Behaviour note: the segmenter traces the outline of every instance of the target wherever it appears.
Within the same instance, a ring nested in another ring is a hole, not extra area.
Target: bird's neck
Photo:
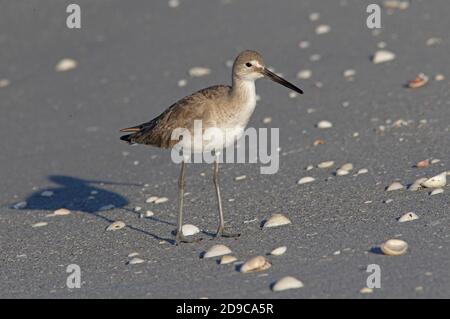
[[[243,108],[248,109],[251,113],[256,105],[256,101],[255,80],[244,80],[237,77],[233,77],[232,88],[230,92],[230,96],[233,102],[233,105],[238,108]]]

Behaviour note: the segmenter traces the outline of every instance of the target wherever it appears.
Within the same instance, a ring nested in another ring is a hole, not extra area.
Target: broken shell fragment
[[[409,81],[407,85],[410,88],[414,88],[412,89],[418,88],[423,86],[427,83],[429,79],[428,78],[425,74],[421,73],[413,80]]]
[[[190,224],[186,224],[182,226],[182,234],[186,236],[191,236],[196,234],[200,232],[199,228],[197,226]]]
[[[444,189],[442,188],[438,188],[434,189],[431,193],[430,191],[430,196],[431,196],[443,193],[444,191]]]
[[[390,184],[386,189],[386,191],[393,191],[402,189],[405,187],[399,182],[394,182]]]
[[[49,224],[46,222],[39,222],[34,224],[33,223],[32,227],[35,228],[46,226]]]
[[[63,208],[55,210],[52,214],[45,215],[48,217],[58,216],[62,216],[69,215],[71,213],[70,210]]]
[[[421,183],[421,185],[427,188],[440,188],[445,186],[447,181],[446,178],[447,175],[446,172],[444,172],[440,174],[430,178]]]
[[[280,247],[273,249],[270,253],[271,255],[278,256],[282,255],[287,251],[287,247],[285,246],[280,246]]]
[[[189,75],[192,77],[200,77],[208,75],[212,72],[211,71],[209,68],[203,67],[194,67],[189,70]]]
[[[343,170],[349,171],[353,170],[353,164],[351,163],[346,163],[339,168]]]
[[[419,218],[414,212],[409,212],[401,216],[398,220],[398,222],[406,222],[415,220]]]
[[[422,188],[421,183],[427,180],[427,178],[421,178],[417,179],[414,183],[409,186],[408,190],[412,191],[416,191],[421,188]]]
[[[243,264],[240,269],[240,272],[244,273],[248,273],[262,271],[269,269],[271,266],[270,262],[269,262],[262,256],[257,256],[250,259]]]
[[[349,171],[345,170],[341,168],[336,171],[336,176],[344,176],[349,174]]]
[[[425,160],[420,161],[414,166],[417,168],[426,168],[430,165],[430,161],[429,159],[425,159]]]
[[[63,72],[71,70],[77,67],[77,62],[74,60],[69,58],[65,58],[65,59],[60,60],[56,66],[55,65],[55,70],[58,72]]]
[[[304,177],[300,179],[297,183],[298,184],[304,184],[309,183],[315,181],[315,178],[308,176],[306,177]]]
[[[203,258],[209,258],[216,257],[229,254],[232,252],[227,246],[220,244],[218,244],[211,247],[211,248],[204,253]]]
[[[156,196],[153,196],[149,197],[146,201],[146,203],[153,203],[159,198]]]
[[[368,173],[368,169],[364,168],[363,168],[359,170],[358,170],[357,174],[359,175]]]
[[[113,231],[121,229],[125,227],[127,225],[122,221],[116,221],[109,225],[106,229],[108,231]]]
[[[140,258],[134,257],[136,258],[132,258],[130,261],[129,260],[127,264],[130,264],[131,265],[144,263],[144,260]]]
[[[388,240],[380,246],[380,248],[385,255],[392,256],[398,256],[402,255],[407,251],[408,245],[405,241],[397,239],[392,239]]]
[[[168,201],[169,199],[166,197],[160,197],[162,198],[158,198],[153,202],[156,204],[164,203]]]
[[[322,162],[317,165],[318,168],[328,168],[333,166],[334,165],[334,161],[324,161],[326,162]]]
[[[231,255],[224,255],[220,260],[220,264],[228,264],[236,261],[237,259],[237,258]]]
[[[263,228],[269,228],[274,227],[291,224],[291,221],[285,215],[281,214],[273,214],[270,218],[265,221]]]
[[[372,61],[375,65],[376,64],[382,63],[394,60],[396,56],[394,53],[386,50],[380,50],[376,52],[375,53],[373,56]]]
[[[273,291],[284,291],[284,290],[301,288],[304,286],[302,282],[295,278],[291,276],[286,276],[282,278],[275,282],[272,288]]]
[[[316,126],[321,129],[325,129],[330,128],[333,126],[331,122],[325,120],[321,120],[323,121],[318,122]]]

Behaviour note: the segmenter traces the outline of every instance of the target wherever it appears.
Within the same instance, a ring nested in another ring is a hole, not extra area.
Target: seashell
[[[343,72],[343,76],[346,78],[351,78],[355,76],[356,75],[356,71],[352,69],[347,69],[349,70],[346,70]]]
[[[11,82],[9,81],[11,80],[6,79],[2,78],[4,79],[0,79],[0,88],[3,88],[9,86]]]
[[[109,225],[106,229],[106,231],[113,231],[121,229],[125,227],[127,225],[122,221],[116,221]]]
[[[269,228],[274,227],[291,224],[291,222],[285,215],[281,214],[273,214],[270,218],[266,220],[263,226],[263,228]]]
[[[438,188],[434,189],[431,193],[430,191],[430,196],[431,196],[443,193],[444,191],[444,189],[442,188]]]
[[[446,172],[444,172],[440,174],[430,178],[421,183],[421,185],[427,188],[440,188],[445,186],[447,181],[446,180],[446,176],[447,176]]]
[[[144,260],[140,258],[135,257],[133,258],[129,261],[128,262],[127,264],[131,265],[144,263],[145,262]]]
[[[146,201],[146,203],[153,203],[159,198],[156,196],[153,196],[149,197]]]
[[[26,207],[27,206],[27,202],[25,201],[21,202],[20,202],[13,205],[13,208],[16,209],[22,209]]]
[[[413,88],[413,89],[422,87],[423,86],[427,83],[429,79],[428,78],[425,74],[421,73],[413,80],[409,81],[407,85],[409,88]]]
[[[237,259],[237,258],[231,255],[224,255],[220,260],[220,264],[227,264],[235,262]]]
[[[339,168],[343,170],[350,171],[354,169],[352,168],[354,168],[352,163],[346,163]]]
[[[196,234],[200,232],[199,228],[197,226],[190,224],[186,224],[182,226],[182,234],[186,236],[191,236]]]
[[[398,220],[398,222],[406,222],[415,220],[419,218],[414,212],[409,212],[401,216]]]
[[[262,124],[268,124],[272,122],[272,118],[270,117],[265,117],[262,122],[264,123]]]
[[[304,286],[302,282],[295,278],[291,276],[286,276],[276,281],[272,287],[273,292],[274,291],[282,291],[290,289],[296,289],[301,288]]]
[[[331,29],[330,26],[326,25],[321,25],[317,26],[315,30],[316,34],[320,35],[321,34],[325,34],[329,32],[330,32]]]
[[[271,255],[278,256],[282,255],[287,251],[287,247],[285,246],[280,246],[280,247],[273,249],[270,253]]]
[[[336,173],[337,176],[341,176],[348,175],[349,173],[349,171],[345,170],[340,168],[340,169],[337,170]]]
[[[135,252],[128,254],[128,256],[126,257],[130,258],[135,257],[139,255],[139,253]]]
[[[325,144],[325,140],[321,139],[318,139],[314,141],[313,144],[315,146],[321,145]]]
[[[317,165],[318,168],[328,168],[333,166],[334,165],[334,161],[324,161],[326,162],[322,162]]]
[[[399,182],[394,182],[390,184],[386,189],[386,191],[393,191],[402,189],[405,187]]]
[[[45,215],[48,217],[58,216],[62,216],[69,215],[71,213],[70,210],[63,208],[61,208],[56,210],[51,214]]]
[[[405,241],[397,239],[391,239],[389,240],[388,240],[380,246],[380,247],[382,251],[385,255],[394,256],[398,256],[402,255],[407,251],[408,245]]]
[[[368,169],[364,168],[363,168],[359,170],[358,170],[357,174],[359,175],[368,173]]]
[[[412,191],[416,191],[421,188],[422,188],[421,183],[427,180],[427,178],[421,178],[417,179],[414,183],[409,186],[408,190]]]
[[[55,70],[58,72],[63,72],[71,70],[77,67],[77,62],[74,60],[69,58],[65,58],[65,59],[60,60],[56,66],[55,65]]]
[[[203,258],[210,258],[225,255],[229,254],[232,252],[227,246],[220,244],[218,244],[213,246],[204,253]]]
[[[297,78],[302,79],[306,79],[304,80],[311,78],[312,74],[312,71],[307,69],[305,70],[300,70],[297,74]]]
[[[373,288],[371,288],[365,287],[361,289],[360,292],[360,293],[364,294],[368,294],[373,292]]]
[[[308,176],[306,177],[304,177],[300,179],[297,183],[298,184],[304,184],[309,183],[315,181],[315,178]]]
[[[240,272],[245,273],[255,272],[262,271],[269,269],[271,266],[270,262],[269,262],[262,256],[257,256],[250,259],[243,264],[240,268]]]
[[[330,128],[334,125],[330,122],[325,120],[321,120],[323,121],[318,122],[316,126],[321,129],[325,129]]]
[[[235,179],[233,180],[238,181],[246,179],[246,175],[243,175],[235,177]]]
[[[417,168],[426,168],[430,165],[430,161],[429,159],[425,159],[425,160],[420,161],[414,166]]]
[[[154,213],[152,211],[148,210],[146,211],[144,216],[146,217],[150,217],[154,216]]]
[[[192,77],[200,77],[208,75],[212,72],[211,71],[209,68],[203,67],[194,67],[189,70],[189,75]]]
[[[46,226],[49,224],[46,222],[39,222],[34,224],[33,223],[32,227],[35,228]]]
[[[380,50],[376,52],[375,53],[373,56],[372,61],[375,65],[376,64],[382,63],[394,60],[396,56],[394,53],[386,50]]]
[[[168,201],[169,199],[166,197],[160,197],[162,198],[158,198],[153,202],[156,204],[164,203]]]

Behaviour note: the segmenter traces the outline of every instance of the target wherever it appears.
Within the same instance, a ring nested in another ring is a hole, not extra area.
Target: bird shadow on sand
[[[140,215],[128,206],[130,202],[126,197],[116,192],[104,189],[103,186],[108,185],[130,186],[143,187],[139,184],[113,182],[89,180],[69,176],[59,175],[52,175],[47,178],[58,186],[40,189],[29,195],[25,200],[27,204],[24,208],[17,208],[21,210],[28,210],[53,211],[61,208],[65,208],[69,210],[86,213],[111,223],[115,221],[104,215],[113,209],[118,209],[126,211],[135,215]],[[153,238],[160,241],[164,241],[173,242],[173,239],[164,238],[144,230],[135,227],[131,225],[125,226],[134,231],[140,232]],[[170,224],[169,222],[156,218],[150,218],[155,222]]]

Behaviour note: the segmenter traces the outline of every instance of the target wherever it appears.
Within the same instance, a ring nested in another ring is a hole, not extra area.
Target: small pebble
[[[240,175],[242,176],[238,176],[234,178],[236,182],[237,181],[238,181],[246,179],[246,175]]]
[[[263,228],[268,228],[281,226],[291,224],[291,222],[289,219],[289,218],[282,214],[273,214],[271,217],[264,222]]]
[[[321,34],[325,34],[329,32],[330,32],[331,29],[330,26],[326,25],[321,25],[317,26],[315,30],[316,34],[321,35]]]
[[[65,58],[65,59],[60,60],[56,66],[55,65],[55,70],[58,72],[63,72],[71,70],[77,67],[77,62],[74,60],[69,58]]]
[[[375,65],[376,64],[382,63],[394,60],[396,56],[395,54],[389,51],[385,50],[378,50],[374,55],[372,61]]]
[[[308,69],[306,70],[302,70],[297,73],[297,78],[302,79],[307,79],[311,78],[312,74],[312,71]]]
[[[199,228],[197,226],[190,224],[186,224],[182,226],[182,234],[186,236],[191,236],[196,234],[200,232]]]
[[[131,265],[140,264],[145,262],[144,260],[140,258],[135,257],[133,258],[129,261],[128,262],[127,264]]]
[[[211,71],[209,68],[203,67],[194,67],[189,70],[189,75],[192,77],[200,77],[208,75],[212,72]]]
[[[291,276],[286,276],[276,281],[272,287],[273,292],[288,290],[289,289],[296,289],[304,287],[303,283],[297,279]]]
[[[49,224],[46,222],[39,222],[34,224],[33,223],[32,227],[35,228],[46,226]]]
[[[286,246],[283,246],[276,248],[271,251],[270,254],[275,256],[279,256],[284,254],[287,250],[287,247]]]
[[[404,186],[399,182],[394,182],[390,184],[386,189],[386,191],[392,191],[404,189]]]
[[[316,12],[314,12],[310,14],[309,17],[310,21],[316,21],[320,18],[320,14]]]
[[[268,124],[272,122],[272,118],[270,117],[265,117],[262,122],[264,123],[262,124]]]
[[[220,244],[218,244],[213,246],[204,253],[203,258],[211,258],[229,254],[233,253],[232,252],[227,246]]]
[[[220,260],[220,264],[227,264],[232,263],[238,260],[237,259],[237,258],[231,255],[226,255],[222,256]]]
[[[307,177],[303,177],[296,183],[299,184],[304,184],[309,183],[315,181],[315,178],[308,176]]]
[[[106,231],[113,231],[121,229],[125,227],[127,225],[122,221],[116,221],[109,225],[106,229]]]
[[[329,168],[333,166],[334,165],[334,161],[324,161],[326,162],[322,162],[317,165],[318,168]]]
[[[187,85],[187,81],[186,79],[182,79],[180,80],[179,80],[177,84],[178,84],[179,87],[185,87]]]
[[[250,259],[243,264],[240,269],[240,272],[244,273],[248,273],[262,271],[269,269],[271,266],[270,262],[267,261],[265,257],[261,256],[257,256]]]
[[[0,88],[2,88],[6,87],[10,85],[10,81],[7,79],[0,79]]]
[[[323,121],[318,122],[316,126],[321,129],[325,129],[330,128],[333,126],[331,122],[325,120],[321,120]]]
[[[398,222],[406,222],[415,220],[419,218],[414,212],[409,212],[401,216],[398,220]]]
[[[373,288],[372,288],[365,287],[361,289],[360,292],[360,293],[365,294],[373,293]]]

